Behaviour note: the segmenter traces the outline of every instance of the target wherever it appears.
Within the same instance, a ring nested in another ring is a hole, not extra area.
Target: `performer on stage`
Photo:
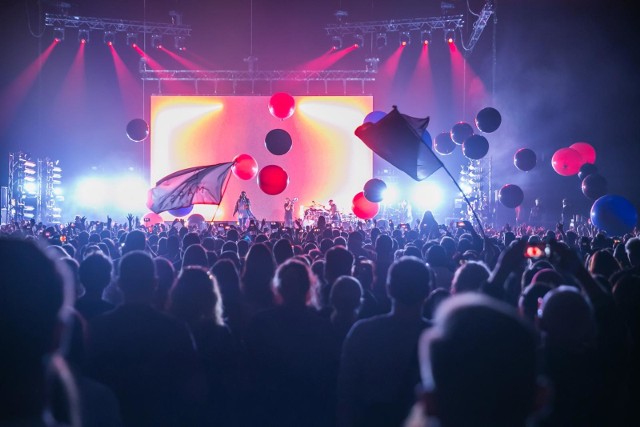
[[[334,202],[333,200],[329,200],[329,213],[330,221],[335,224],[339,224],[340,222],[340,215],[338,211],[337,206]]]
[[[235,216],[237,212],[239,225],[241,229],[245,229],[247,219],[252,219],[256,220],[255,215],[251,212],[250,205],[250,201],[247,196],[245,191],[242,191],[236,203],[233,215]]]
[[[529,225],[539,226],[543,223],[544,215],[544,210],[542,206],[539,198],[536,198],[534,202],[536,204],[530,209],[529,221]]]
[[[292,228],[293,226],[293,217],[294,205],[297,201],[299,199],[295,198],[292,200],[289,198],[285,198],[284,211],[284,227],[288,228]]]
[[[412,221],[412,213],[411,206],[406,200],[402,200],[400,204],[399,215],[399,219],[401,224],[410,224]]]

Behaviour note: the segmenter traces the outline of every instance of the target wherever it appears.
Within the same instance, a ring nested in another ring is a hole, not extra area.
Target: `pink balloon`
[[[273,116],[282,120],[286,119],[292,116],[295,110],[295,100],[290,94],[281,92],[275,94],[271,96],[269,103],[269,111]]]
[[[581,155],[584,162],[585,163],[595,164],[596,157],[596,153],[595,148],[591,145],[585,142],[579,142],[572,144],[569,148],[573,149]]]
[[[143,218],[143,225],[147,227],[163,223],[164,221],[160,215],[154,212],[150,212],[146,214],[145,214]]]
[[[567,176],[576,175],[579,171],[584,161],[579,152],[571,148],[561,148],[555,152],[552,158],[552,167],[557,173],[563,176]]]
[[[352,210],[355,215],[359,218],[367,220],[373,218],[378,214],[379,208],[379,204],[368,200],[364,197],[364,192],[361,191],[354,196],[352,203]]]
[[[287,172],[279,166],[275,165],[268,165],[261,169],[258,175],[258,185],[263,192],[270,195],[276,195],[282,193],[288,185],[289,179]]]
[[[233,162],[232,171],[234,175],[240,179],[245,180],[249,180],[255,177],[258,171],[258,165],[255,159],[251,156],[247,154],[240,154],[234,157]]]

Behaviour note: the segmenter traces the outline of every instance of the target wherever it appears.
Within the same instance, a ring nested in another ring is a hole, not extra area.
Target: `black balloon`
[[[536,165],[537,161],[535,152],[530,149],[526,148],[521,148],[515,153],[514,158],[514,165],[519,169],[523,171],[529,171],[533,169]]]
[[[472,135],[466,139],[462,145],[462,150],[464,155],[468,158],[474,160],[479,160],[483,158],[488,152],[489,148],[489,144],[487,140],[484,136],[478,135]]]
[[[471,125],[465,122],[460,122],[455,124],[452,128],[450,132],[450,136],[454,143],[461,145],[468,138],[473,134],[473,129]]]
[[[499,194],[499,200],[505,207],[510,208],[515,208],[521,205],[524,199],[524,194],[522,190],[519,186],[512,184],[506,184],[500,189]]]
[[[487,107],[479,111],[476,117],[475,121],[477,128],[481,131],[485,133],[489,133],[493,132],[498,129],[501,123],[502,119],[500,113],[496,109],[491,107]]]
[[[265,144],[268,151],[275,155],[284,155],[291,149],[292,145],[292,139],[289,133],[282,129],[273,129],[266,134],[265,140]]]
[[[594,164],[590,163],[584,163],[580,168],[579,173],[578,171],[578,176],[580,180],[584,180],[586,177],[590,175],[598,172],[597,168]]]
[[[601,175],[597,173],[592,173],[587,176],[583,179],[581,187],[584,195],[588,198],[594,200],[599,198],[603,196],[607,193],[607,182],[605,178]]]
[[[438,153],[442,155],[447,155],[452,153],[455,149],[456,145],[453,141],[449,132],[442,132],[436,136],[436,137],[433,141],[433,149]]]
[[[368,201],[376,203],[382,201],[384,197],[384,192],[386,191],[387,187],[385,182],[376,178],[374,178],[367,181],[364,186],[363,190],[364,196]]]
[[[149,127],[147,123],[142,119],[133,119],[127,124],[126,131],[127,135],[129,139],[135,142],[142,142],[148,137],[149,133]]]

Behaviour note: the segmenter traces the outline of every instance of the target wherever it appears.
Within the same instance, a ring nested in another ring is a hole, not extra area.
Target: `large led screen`
[[[295,96],[296,111],[289,119],[281,120],[271,115],[268,108],[270,96],[152,96],[151,101],[151,120],[150,171],[152,183],[178,170],[190,167],[231,161],[238,154],[245,153],[255,157],[260,168],[271,164],[281,166],[289,174],[289,185],[283,193],[273,196],[262,193],[255,179],[245,181],[231,175],[220,207],[200,205],[194,208],[193,213],[201,213],[207,220],[234,221],[233,208],[241,191],[245,190],[251,201],[251,209],[258,219],[282,222],[284,215],[283,205],[286,197],[299,199],[295,216],[301,218],[312,204],[328,206],[328,200],[333,199],[342,213],[350,213],[352,198],[372,176],[372,152],[354,135],[354,131],[373,108],[372,96]],[[270,130],[283,129],[291,135],[293,143],[290,151],[283,155],[273,155],[265,147],[265,137]],[[161,215],[166,220],[173,220],[173,216],[166,212]]]

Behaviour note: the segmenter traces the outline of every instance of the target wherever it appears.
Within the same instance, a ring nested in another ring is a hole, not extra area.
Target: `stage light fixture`
[[[151,44],[153,48],[160,49],[162,48],[162,36],[158,34],[153,34],[151,38]]]
[[[335,50],[341,49],[342,47],[342,38],[339,36],[333,36],[332,39],[332,48]]]
[[[432,36],[431,31],[427,30],[421,32],[421,44],[425,46],[426,46],[430,44],[432,40]]]
[[[406,46],[410,44],[411,42],[411,37],[409,32],[407,31],[403,32],[401,32],[399,38],[399,42],[401,46]]]
[[[449,29],[444,31],[444,38],[446,43],[451,44],[455,43],[455,32],[453,29]]]
[[[355,34],[354,37],[355,43],[355,47],[360,48],[364,47],[364,35],[360,34]]]
[[[378,68],[380,60],[378,57],[370,57],[365,59],[366,69],[367,72],[371,72],[374,73],[378,72]]]
[[[174,41],[174,45],[176,50],[179,51],[186,51],[185,37],[181,36],[175,36]]]
[[[115,36],[116,36],[115,32],[111,31],[105,31],[104,34],[103,40],[105,44],[109,46],[113,46],[115,43]]]
[[[138,39],[138,35],[137,33],[129,32],[126,36],[126,42],[127,46],[133,47],[137,46]]]
[[[387,46],[387,34],[385,33],[378,33],[376,36],[376,46],[378,49],[382,49]]]
[[[65,37],[65,28],[63,27],[55,27],[53,31],[54,39],[57,43],[58,42],[64,41]]]
[[[87,29],[79,29],[78,32],[78,40],[81,44],[85,44],[89,42],[90,38],[90,31]]]

